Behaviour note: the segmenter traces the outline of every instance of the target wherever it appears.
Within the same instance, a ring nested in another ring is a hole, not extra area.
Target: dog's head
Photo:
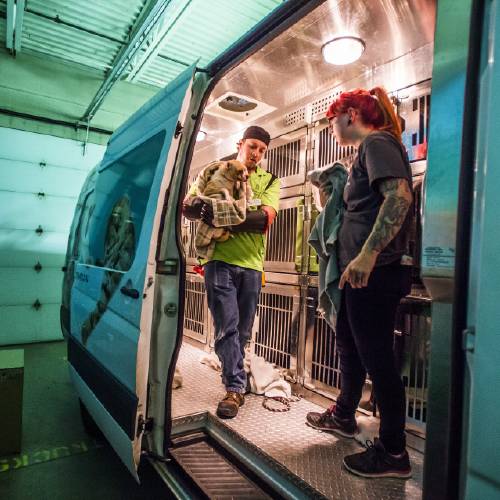
[[[225,176],[234,181],[246,182],[249,176],[248,171],[245,165],[241,162],[237,160],[230,160],[226,162],[225,171],[226,169]]]

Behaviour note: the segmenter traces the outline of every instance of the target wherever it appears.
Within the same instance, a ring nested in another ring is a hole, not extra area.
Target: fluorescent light
[[[200,142],[204,141],[207,135],[207,133],[203,131],[199,130],[197,134],[196,142]]]
[[[344,65],[349,64],[357,60],[362,54],[365,48],[365,44],[363,40],[357,37],[351,36],[341,36],[332,39],[323,45],[322,49],[322,53],[325,60],[328,63],[336,65]]]

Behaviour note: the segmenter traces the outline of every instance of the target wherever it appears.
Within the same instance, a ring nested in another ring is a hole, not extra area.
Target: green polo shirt
[[[215,249],[211,260],[223,261],[229,264],[236,265],[245,268],[257,270],[262,272],[265,257],[266,243],[266,235],[262,234],[241,232],[243,233],[234,233],[226,242],[216,242]],[[278,178],[267,188],[272,175],[257,165],[256,171],[249,176],[249,180],[253,193],[253,197],[260,200],[262,206],[271,206],[278,214],[279,206],[280,183]],[[189,194],[196,195],[196,181],[189,190]],[[249,210],[257,209],[249,206]]]

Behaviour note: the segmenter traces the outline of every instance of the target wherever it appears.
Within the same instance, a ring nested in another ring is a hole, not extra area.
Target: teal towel
[[[337,236],[342,220],[344,208],[343,203],[343,193],[348,175],[346,168],[340,163],[336,162],[329,167],[312,171],[309,175],[310,181],[326,193],[328,197],[326,204],[316,220],[309,237],[308,242],[318,254],[319,264],[318,310],[322,313],[329,326],[335,331],[337,314],[340,307],[341,291],[338,287],[340,276],[337,255]]]

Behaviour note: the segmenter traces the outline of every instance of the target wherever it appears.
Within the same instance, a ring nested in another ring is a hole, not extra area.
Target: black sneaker
[[[395,457],[387,453],[382,443],[379,439],[375,438],[374,444],[367,440],[367,450],[363,452],[344,457],[343,462],[345,468],[352,473],[356,475],[368,478],[382,478],[386,477],[407,479],[412,476],[411,468],[408,454],[406,449],[401,457]]]
[[[309,412],[306,417],[306,423],[313,428],[334,433],[344,437],[353,438],[358,431],[357,423],[354,417],[351,419],[342,419],[335,415],[335,405],[333,405],[324,412],[323,413],[313,412]]]

